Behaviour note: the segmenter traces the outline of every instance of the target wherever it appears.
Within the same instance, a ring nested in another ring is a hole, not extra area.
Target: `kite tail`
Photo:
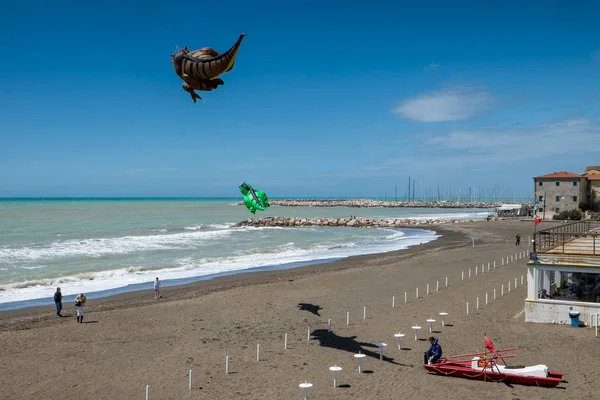
[[[242,41],[245,35],[242,33],[236,43],[226,52],[218,56],[210,58],[198,58],[188,54],[183,57],[182,66],[183,72],[198,81],[211,80],[218,78],[222,74],[229,71],[233,68],[233,65]]]
[[[250,192],[252,196],[252,197],[256,203],[256,208],[262,211],[266,211],[265,207],[263,206],[262,202],[258,197],[254,189],[252,188],[250,188]]]

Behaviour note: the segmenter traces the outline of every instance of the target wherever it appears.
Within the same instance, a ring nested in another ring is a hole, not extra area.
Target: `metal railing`
[[[571,223],[561,224],[561,225],[534,232],[534,236],[533,251],[539,253],[546,253],[552,251],[553,254],[559,251],[559,254],[587,255],[600,256],[600,221],[585,220]],[[580,238],[585,238],[585,243],[580,246],[573,245],[571,246],[564,246]]]

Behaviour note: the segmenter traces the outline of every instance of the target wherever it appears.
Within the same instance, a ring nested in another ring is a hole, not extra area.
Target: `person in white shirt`
[[[83,323],[84,313],[84,309],[86,301],[86,297],[83,293],[80,293],[76,296],[75,300],[75,304],[77,312],[77,322],[79,323]]]
[[[155,281],[154,284],[155,299],[163,298],[161,297],[160,291],[162,287],[158,277],[157,276]]]

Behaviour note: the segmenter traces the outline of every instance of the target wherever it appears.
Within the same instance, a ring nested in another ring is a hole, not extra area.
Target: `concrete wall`
[[[549,323],[566,324],[570,324],[571,320],[569,316],[570,306],[574,311],[581,312],[580,320],[586,323],[590,327],[592,320],[592,316],[600,312],[600,304],[587,303],[569,302],[554,300],[536,299],[538,300],[525,299],[525,322]],[[593,322],[596,321],[594,316]]]
[[[555,211],[558,207],[561,212],[578,208],[580,201],[586,201],[585,184],[585,178],[534,178],[535,191],[535,200],[539,200],[539,196],[546,196],[545,200],[546,211]],[[540,208],[539,213],[544,205],[543,199],[539,204]],[[573,201],[573,196],[577,196],[577,201]],[[556,202],[556,196],[559,196],[560,201]],[[573,182],[577,182],[577,186],[573,186]],[[542,186],[539,186],[539,182],[543,182]],[[556,186],[556,182],[560,182],[559,186]]]

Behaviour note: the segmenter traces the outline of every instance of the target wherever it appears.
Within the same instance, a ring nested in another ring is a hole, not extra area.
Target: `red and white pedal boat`
[[[545,387],[557,387],[563,380],[563,373],[549,370],[547,366],[542,364],[530,366],[523,366],[519,365],[511,366],[506,365],[505,358],[516,357],[516,355],[502,355],[501,352],[516,350],[516,348],[510,348],[499,350],[494,350],[490,340],[486,337],[486,349],[490,350],[489,355],[486,351],[479,353],[474,353],[454,356],[450,356],[443,358],[437,363],[423,365],[428,371],[437,374],[468,379]],[[470,359],[463,359],[467,357],[473,357]],[[504,365],[499,365],[500,360]]]

